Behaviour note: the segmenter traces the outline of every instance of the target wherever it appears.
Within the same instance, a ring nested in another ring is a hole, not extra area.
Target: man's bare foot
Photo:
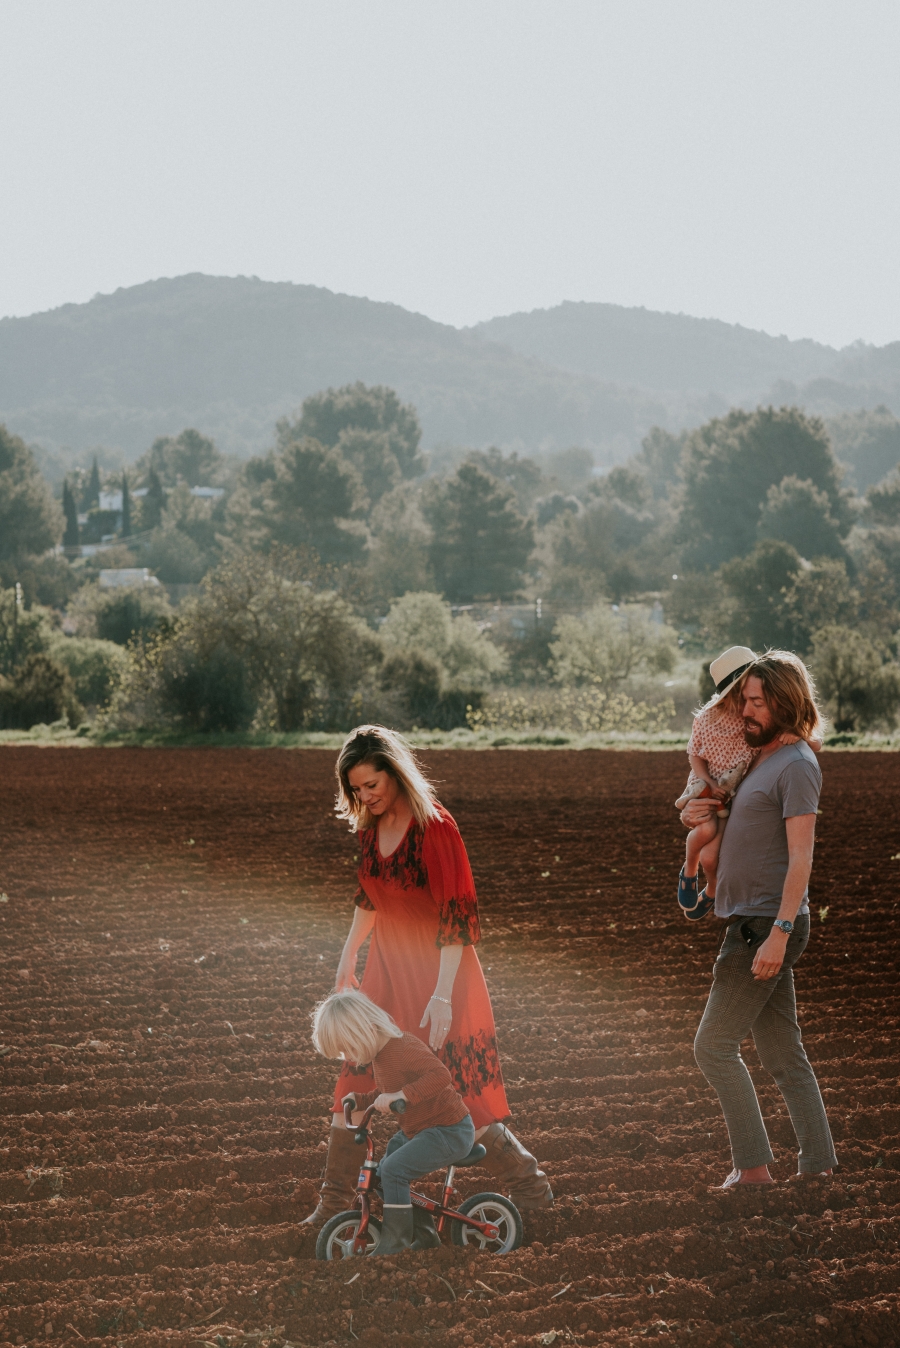
[[[721,1186],[717,1186],[714,1191],[725,1192],[742,1185],[774,1185],[775,1182],[770,1173],[767,1165],[764,1165],[745,1170],[734,1169]]]

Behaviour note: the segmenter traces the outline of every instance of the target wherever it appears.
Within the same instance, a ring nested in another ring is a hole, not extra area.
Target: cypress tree
[[[122,480],[122,507],[121,538],[126,539],[131,536],[132,529],[131,506],[131,497],[128,484],[127,473],[123,471]]]
[[[63,539],[63,545],[66,549],[79,547],[79,530],[76,501],[66,478],[63,487],[62,505],[65,517],[65,529]]]
[[[83,503],[85,510],[89,510],[92,508],[99,507],[99,496],[101,488],[101,483],[98,464],[96,456],[94,456],[91,472],[84,498]]]
[[[142,522],[144,527],[148,529],[158,528],[161,523],[162,512],[165,506],[166,498],[159,476],[155,469],[151,468],[148,475],[148,491],[143,500],[142,513]]]

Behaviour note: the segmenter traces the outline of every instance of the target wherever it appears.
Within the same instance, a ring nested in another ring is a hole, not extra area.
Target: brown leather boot
[[[328,1149],[318,1205],[315,1210],[299,1224],[317,1228],[322,1226],[329,1218],[354,1207],[356,1199],[355,1187],[361,1163],[365,1156],[365,1149],[354,1142],[354,1133],[343,1127],[329,1127]]]
[[[549,1182],[544,1172],[539,1169],[536,1158],[529,1153],[505,1125],[494,1122],[478,1139],[488,1152],[481,1165],[500,1182],[500,1187],[521,1210],[535,1210],[552,1206],[554,1198]]]

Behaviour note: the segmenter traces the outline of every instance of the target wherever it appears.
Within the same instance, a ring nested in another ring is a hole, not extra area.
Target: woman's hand
[[[432,996],[427,1005],[419,1027],[425,1028],[430,1022],[429,1037],[429,1045],[434,1052],[440,1050],[446,1040],[450,1030],[452,1021],[452,1006],[445,1001]]]
[[[347,955],[342,955],[335,976],[334,991],[339,992],[360,987],[355,971],[357,960],[356,954],[351,958]]]
[[[386,1114],[390,1111],[390,1106],[394,1101],[406,1098],[402,1090],[401,1091],[390,1093],[382,1093],[377,1096],[374,1102],[374,1108],[379,1112]]]

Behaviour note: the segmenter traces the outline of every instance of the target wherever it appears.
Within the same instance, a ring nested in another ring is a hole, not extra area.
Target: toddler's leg
[[[384,1157],[380,1167],[380,1177],[386,1206],[410,1204],[410,1183],[435,1170],[443,1168],[463,1158],[474,1144],[474,1126],[469,1115],[461,1123],[451,1126],[425,1129]]]
[[[718,819],[713,821],[718,825],[715,835],[701,847],[699,854],[699,861],[703,868],[706,878],[705,891],[710,898],[714,898],[716,893],[717,871],[718,859],[724,830],[727,823],[727,819]]]
[[[689,832],[686,843],[686,854],[684,872],[685,877],[696,877],[703,849],[716,839],[718,824],[724,821],[720,821],[714,816],[697,826]]]

